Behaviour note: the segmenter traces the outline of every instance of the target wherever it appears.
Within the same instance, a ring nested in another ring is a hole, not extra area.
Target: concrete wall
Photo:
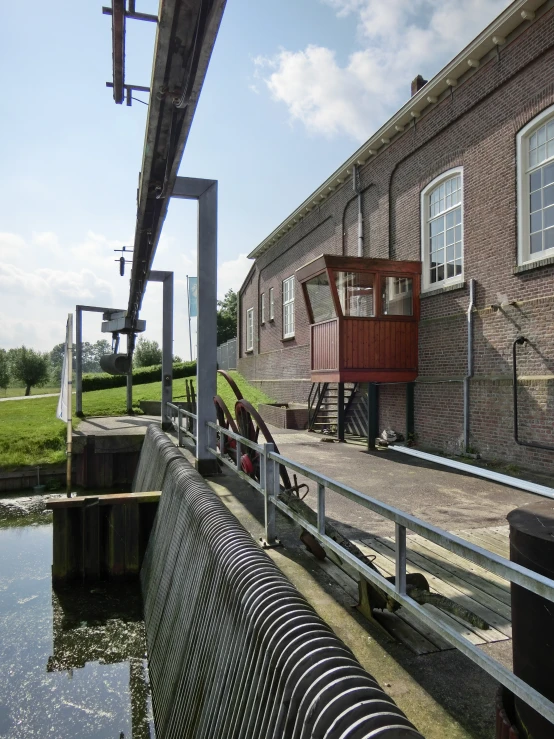
[[[421,191],[431,180],[454,166],[464,167],[464,281],[454,289],[444,288],[421,296],[419,371],[415,400],[416,435],[420,445],[456,452],[462,447],[462,380],[466,370],[466,314],[469,298],[468,279],[476,279],[475,348],[475,375],[471,391],[471,446],[483,455],[546,471],[554,471],[554,453],[517,446],[513,440],[513,418],[510,381],[512,340],[522,333],[531,343],[518,351],[518,370],[521,377],[521,439],[554,445],[552,414],[554,379],[554,259],[526,271],[517,268],[516,137],[519,130],[543,110],[554,104],[554,10],[551,3],[541,17],[507,41],[499,57],[493,52],[449,94],[360,169],[363,194],[364,256],[411,260],[421,259]],[[282,339],[282,281],[320,253],[356,255],[357,207],[351,182],[346,182],[257,259],[240,292],[238,371],[279,402],[306,401],[310,387],[309,320],[300,289],[296,284],[295,338]],[[381,387],[379,422],[405,433],[404,390]],[[254,307],[254,348],[246,352],[246,310]],[[269,287],[275,288],[275,321],[267,320]],[[266,298],[266,322],[260,326],[260,293]],[[500,311],[490,307],[502,304]]]

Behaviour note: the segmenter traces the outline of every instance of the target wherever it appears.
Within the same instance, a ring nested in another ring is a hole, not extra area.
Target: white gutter
[[[554,489],[528,481],[517,478],[447,458],[427,453],[411,448],[399,445],[389,445],[390,449],[430,462],[455,469],[469,474],[491,480],[495,482],[548,498],[554,499]]]
[[[248,258],[254,259],[263,253],[338,187],[349,178],[355,165],[363,165],[370,157],[374,157],[389,144],[392,139],[415,119],[419,118],[426,108],[437,103],[441,95],[448,89],[452,90],[462,75],[479,66],[479,61],[493,49],[498,49],[505,44],[505,38],[524,22],[532,22],[535,11],[547,0],[516,0],[502,13],[471,43],[417,93],[408,102],[283,222],[249,254]]]

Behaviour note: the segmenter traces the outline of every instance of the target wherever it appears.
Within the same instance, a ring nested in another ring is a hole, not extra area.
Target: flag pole
[[[67,462],[67,478],[66,491],[67,497],[71,497],[72,456],[72,361],[73,347],[72,343],[73,329],[73,316],[71,312],[68,316],[66,344],[67,368],[67,385],[65,389],[66,394],[67,412],[67,444],[66,448]]]
[[[187,282],[187,301],[188,323],[189,334],[190,354],[190,361],[192,362],[193,357],[192,354],[192,341],[191,328],[190,305],[189,280],[189,275],[186,276]]]

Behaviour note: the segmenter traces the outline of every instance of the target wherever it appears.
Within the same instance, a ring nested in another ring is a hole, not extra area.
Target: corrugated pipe
[[[513,408],[514,430],[514,439],[518,445],[530,447],[550,451],[554,451],[554,447],[534,442],[525,442],[520,440],[518,436],[518,393],[517,370],[517,346],[529,343],[527,338],[520,336],[512,343],[513,375]]]
[[[141,572],[150,677],[156,732],[158,739],[242,739],[362,739],[369,736],[384,739],[423,739],[408,719],[258,545],[185,458],[174,459],[163,432],[151,425],[143,449],[145,468],[165,467],[165,472],[142,474],[142,485],[164,479],[160,502]]]
[[[469,279],[469,303],[467,311],[467,373],[464,379],[463,388],[464,395],[463,400],[463,420],[464,452],[469,452],[470,442],[469,444],[470,430],[470,379],[474,376],[473,359],[473,311],[475,303],[475,278]]]

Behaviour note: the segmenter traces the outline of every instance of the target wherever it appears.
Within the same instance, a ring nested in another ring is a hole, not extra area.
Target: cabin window
[[[294,316],[294,276],[293,276],[283,281],[283,338],[289,338],[294,337],[295,333]]]
[[[269,291],[269,321],[273,321],[274,319],[274,288],[270,288]]]
[[[312,278],[305,283],[314,323],[318,323],[335,318],[336,314],[328,275],[326,272]]]
[[[554,256],[554,106],[551,106],[530,122],[518,135],[518,186],[519,214],[518,231],[519,263],[523,264]]]
[[[254,318],[254,308],[247,309],[246,318],[246,351],[253,351]]]
[[[342,311],[344,316],[356,317],[374,317],[375,313],[374,304],[374,288],[375,274],[364,272],[344,272],[340,271],[335,273],[336,277],[336,284]]]
[[[390,315],[413,316],[413,282],[412,278],[404,277],[390,277],[382,277],[382,309],[383,315]]]
[[[261,324],[265,324],[265,296],[263,292],[260,297],[260,320]]]
[[[463,194],[462,169],[458,168],[445,173],[428,185],[422,193],[422,257],[424,273],[424,287],[429,290],[462,281],[463,267]]]

